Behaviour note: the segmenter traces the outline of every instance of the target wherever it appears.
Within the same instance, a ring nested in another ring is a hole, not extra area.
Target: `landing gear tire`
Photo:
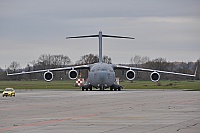
[[[104,89],[104,87],[102,85],[100,88],[100,91],[103,91]]]

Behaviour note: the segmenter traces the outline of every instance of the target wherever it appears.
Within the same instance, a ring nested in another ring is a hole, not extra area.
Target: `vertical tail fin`
[[[99,63],[102,63],[103,58],[102,51],[102,31],[99,31]]]

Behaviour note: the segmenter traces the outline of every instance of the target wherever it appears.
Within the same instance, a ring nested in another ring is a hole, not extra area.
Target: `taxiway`
[[[167,91],[157,90],[127,90],[118,92],[112,91],[78,91],[70,90],[72,91],[64,90],[16,90],[16,97],[0,97],[0,132],[3,133],[11,132],[20,133],[33,133],[37,132],[48,133],[91,133],[120,133],[124,132],[129,133],[176,133],[199,133],[200,129],[200,92],[196,91],[166,90]]]

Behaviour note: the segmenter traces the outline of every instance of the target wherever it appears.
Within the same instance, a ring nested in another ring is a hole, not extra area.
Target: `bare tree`
[[[56,55],[44,54],[42,55],[38,58],[37,63],[36,65],[41,67],[43,69],[53,68],[65,66],[70,63],[71,63],[71,61],[69,57],[64,55]],[[33,64],[34,63],[35,65],[35,62],[31,63]]]
[[[88,55],[81,56],[80,60],[77,61],[76,64],[90,64],[97,63],[99,60],[97,55],[92,54],[88,54]]]
[[[111,58],[107,56],[103,56],[103,62],[105,63],[112,64],[112,62]]]
[[[34,60],[29,63],[32,64],[33,70],[37,70],[35,69],[37,62]]]
[[[141,62],[141,56],[140,55],[136,55],[130,59],[131,64],[134,64],[137,68],[138,66]]]
[[[144,64],[150,61],[150,58],[146,56],[144,56],[145,57],[142,57],[140,62],[142,63],[140,64]]]
[[[38,65],[39,65],[43,68],[41,69],[45,69],[50,68],[51,56],[50,54],[46,55],[48,54],[42,54],[38,59],[37,63],[38,61]]]
[[[14,61],[12,62],[11,63],[9,67],[9,69],[13,71],[13,72],[17,72],[15,71],[20,68],[20,64],[18,62]]]
[[[136,55],[130,59],[130,63],[135,65],[137,67],[140,65],[144,64],[150,60],[150,58],[146,56],[143,57],[139,55]]]
[[[70,63],[71,61],[68,56],[60,55],[52,55],[51,59],[52,57],[52,60],[50,64],[55,67],[61,67],[66,65]]]
[[[98,55],[90,54],[82,56],[81,56],[80,60],[77,61],[76,64],[91,64],[99,62],[99,58]],[[107,56],[103,56],[103,62],[106,63],[111,64],[112,62],[111,58]]]
[[[153,59],[153,60],[146,63],[146,65],[150,68],[154,69],[163,70],[164,70],[166,67],[167,69],[168,63],[165,58],[155,58],[157,59]]]

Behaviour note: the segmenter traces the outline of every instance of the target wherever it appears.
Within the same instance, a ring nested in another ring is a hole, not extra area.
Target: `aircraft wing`
[[[196,77],[197,67],[194,74],[195,75],[189,74],[180,73],[174,72],[164,71],[158,70],[148,69],[144,68],[132,67],[120,65],[114,65],[114,67],[112,68],[117,69],[122,69],[131,70],[135,71],[133,70],[137,71],[141,71],[152,72],[162,73],[169,74],[178,75],[185,76]]]
[[[84,69],[90,69],[90,65],[80,65],[78,66],[73,66],[60,68],[46,69],[42,70],[30,71],[25,72],[25,71],[18,73],[7,73],[7,76],[21,75],[25,74],[38,73],[48,72],[55,71],[62,71],[69,70]]]

